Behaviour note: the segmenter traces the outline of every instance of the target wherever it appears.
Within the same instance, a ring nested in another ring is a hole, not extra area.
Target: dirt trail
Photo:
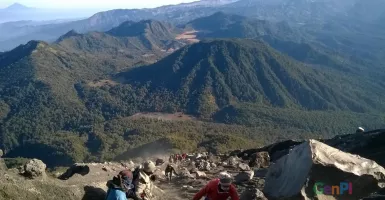
[[[176,120],[183,121],[197,120],[195,117],[181,113],[172,113],[174,114],[166,113],[159,113],[153,112],[155,113],[138,113],[131,116],[130,118],[135,119],[144,118],[148,118],[160,120],[165,121],[172,121]]]
[[[118,83],[112,80],[108,80],[104,79],[106,80],[102,80],[91,82],[88,83],[88,86],[93,87],[101,87],[105,85],[109,85],[114,86],[118,84]]]
[[[198,31],[192,30],[194,31],[188,31],[184,32],[181,34],[177,35],[175,39],[178,40],[185,40],[191,43],[196,43],[200,41],[201,40],[197,39],[197,35]]]

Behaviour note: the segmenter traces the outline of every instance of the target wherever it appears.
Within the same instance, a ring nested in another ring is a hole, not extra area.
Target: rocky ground
[[[269,199],[385,199],[382,195],[385,185],[385,177],[383,145],[385,141],[385,130],[376,131],[340,136],[327,140],[288,141],[280,142],[261,148],[235,151],[225,155],[209,155],[198,158],[190,155],[190,160],[174,164],[178,175],[171,181],[166,180],[164,173],[167,162],[158,165],[155,173],[157,177],[155,195],[157,200],[177,200],[192,199],[193,195],[210,180],[217,177],[219,172],[226,171],[233,175],[236,186],[242,200]],[[106,192],[106,182],[123,169],[133,169],[141,163],[132,161],[117,163],[79,163],[62,172],[46,173],[46,167],[44,163],[38,160],[34,159],[18,169],[7,169],[0,157],[0,199],[32,199],[95,200],[104,200]],[[334,195],[314,194],[314,186],[316,182],[321,182],[325,185],[338,185],[342,182],[352,183],[352,195],[347,188],[344,194]],[[151,158],[154,162],[169,159],[157,157]]]

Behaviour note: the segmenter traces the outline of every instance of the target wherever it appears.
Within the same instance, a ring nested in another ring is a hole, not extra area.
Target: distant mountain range
[[[360,6],[364,0],[343,0],[339,1],[329,0],[316,0],[312,1],[300,0],[275,0],[271,1],[253,0],[225,1],[207,0],[183,4],[166,6],[150,9],[121,9],[102,12],[96,14],[87,19],[75,21],[68,23],[45,25],[33,27],[21,34],[16,31],[17,36],[6,40],[0,36],[0,50],[9,50],[22,43],[26,43],[30,40],[38,40],[53,41],[70,30],[76,30],[77,32],[84,33],[90,31],[106,31],[126,21],[137,21],[149,19],[153,19],[165,21],[176,24],[184,24],[198,18],[208,16],[220,11],[273,22],[285,21],[292,25],[299,26],[304,25],[319,27],[331,22],[339,24],[338,26],[348,26],[356,24],[365,23],[370,19],[375,22],[377,27],[381,25],[381,20],[384,19],[382,8],[385,7],[385,2],[378,0],[373,0],[371,3]],[[372,8],[372,12],[366,16],[358,17],[366,12]],[[7,28],[0,31],[8,32]],[[310,28],[314,31],[314,27]]]
[[[18,3],[15,3],[5,8],[0,9],[0,23],[20,21],[30,20],[37,21],[45,21],[65,19],[71,19],[72,21],[77,20],[88,17],[98,11],[94,9],[45,9],[29,7]]]
[[[19,12],[28,11],[36,8],[28,7],[18,3],[15,3],[5,8],[1,9],[0,10],[3,11],[14,11]]]

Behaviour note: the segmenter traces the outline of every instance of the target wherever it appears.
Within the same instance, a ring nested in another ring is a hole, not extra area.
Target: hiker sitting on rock
[[[125,170],[123,171],[122,171],[116,176],[111,180],[107,182],[107,186],[108,188],[106,200],[127,200],[126,194],[135,187],[132,183],[133,179],[133,175],[131,171],[129,170]]]
[[[239,200],[239,196],[236,189],[234,185],[232,185],[232,180],[231,175],[226,172],[221,172],[218,179],[215,179],[211,181],[194,196],[193,200],[199,200],[203,197],[205,196],[205,200],[227,200],[230,196],[231,200]]]
[[[129,194],[128,196],[129,198],[133,198],[135,200],[148,200],[152,199],[153,195],[153,192],[155,177],[153,174],[156,168],[154,163],[151,161],[147,161],[141,166],[136,168],[134,172],[133,173],[133,181],[135,189],[134,190],[134,194]]]
[[[177,175],[178,175],[175,170],[173,166],[170,164],[168,164],[165,170],[165,174],[168,180],[171,181],[172,177],[173,172],[174,174]]]

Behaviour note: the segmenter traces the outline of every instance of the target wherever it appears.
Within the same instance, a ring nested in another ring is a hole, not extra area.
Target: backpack
[[[137,182],[138,178],[139,180],[139,176],[140,170],[138,166],[132,173],[133,173],[133,178],[132,182],[134,186],[134,187],[127,192],[127,198],[134,198],[135,196],[135,192],[137,185],[136,186]]]

